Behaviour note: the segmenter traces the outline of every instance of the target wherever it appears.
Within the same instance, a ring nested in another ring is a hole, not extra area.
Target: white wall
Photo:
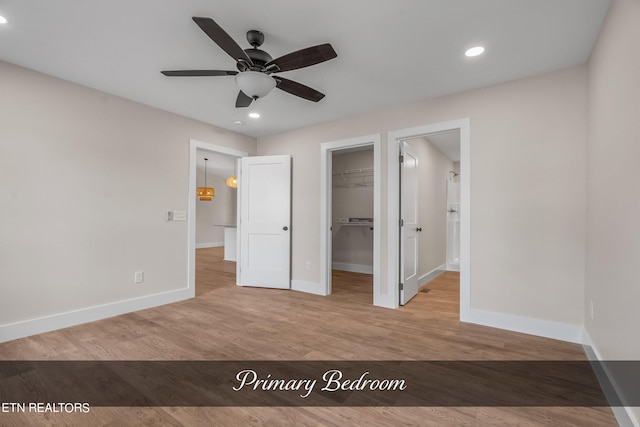
[[[338,226],[334,224],[333,229],[332,250],[332,256],[335,269],[353,269],[353,271],[368,272],[373,269],[373,232],[369,226]],[[373,218],[374,203],[373,176],[372,171],[365,181],[371,185],[363,186],[350,185],[358,181],[361,185],[364,181],[359,174],[350,175],[345,182],[341,176],[333,176],[334,185],[332,187],[332,215],[334,223],[338,222],[340,218]],[[334,152],[332,161],[333,173],[356,169],[373,168],[373,149],[344,153],[338,151]],[[348,184],[348,187],[343,187],[344,183]],[[363,269],[358,267],[367,267]]]
[[[419,203],[419,227],[423,228],[419,236],[419,247],[418,276],[422,277],[446,263],[446,213],[447,205],[446,182],[449,176],[449,171],[453,170],[453,162],[437,148],[425,137],[408,140],[407,142],[416,149],[418,155],[419,189],[420,198]]]
[[[0,327],[32,319],[184,288],[187,284],[187,222],[166,222],[166,210],[188,210],[189,139],[192,138],[255,153],[255,139],[159,110],[6,63],[0,61],[0,130],[0,296]],[[134,272],[141,270],[146,274],[144,284],[133,285]]]
[[[594,319],[586,316],[586,327],[601,353],[607,358],[640,359],[640,340],[628,338],[637,335],[637,327],[640,323],[638,304],[640,293],[637,264],[640,251],[640,226],[637,221],[640,216],[640,198],[637,193],[640,180],[640,126],[637,121],[640,110],[640,63],[635,44],[640,38],[640,2],[632,0],[617,0],[613,3],[589,62],[589,136],[588,145],[587,266],[586,313],[590,301],[594,301]]]
[[[640,360],[640,342],[637,329],[640,324],[638,258],[640,251],[640,200],[638,189],[640,178],[640,126],[638,120],[640,109],[640,60],[636,43],[640,38],[640,3],[636,0],[614,0],[588,64],[589,124],[587,155],[588,169],[587,192],[587,253],[585,311],[585,325],[594,346],[604,359]],[[640,408],[635,408],[636,422],[640,422]],[[594,304],[594,318],[590,317],[590,301]]]
[[[258,153],[262,155],[288,153],[293,157],[292,279],[318,283],[320,274],[318,268],[319,252],[320,172],[319,147],[321,143],[377,133],[381,133],[385,144],[387,131],[412,127],[467,117],[471,120],[471,304],[474,308],[582,326],[584,291],[586,124],[586,65],[573,68],[334,122],[258,139]],[[382,187],[383,235],[386,235],[386,154],[383,149]],[[386,243],[383,238],[381,245],[382,259],[387,260]],[[382,281],[381,292],[390,292],[389,284]],[[306,260],[312,260],[311,271],[304,270]],[[387,277],[387,266],[381,265],[381,277]]]
[[[237,197],[237,190],[226,186],[226,178],[214,176],[208,173],[207,176],[207,185],[214,187],[214,198],[210,201],[204,201],[196,200],[196,243],[197,247],[202,247],[221,246],[224,241],[224,229],[218,225],[236,225]],[[198,168],[197,173],[197,181],[198,185],[204,185],[204,170]]]

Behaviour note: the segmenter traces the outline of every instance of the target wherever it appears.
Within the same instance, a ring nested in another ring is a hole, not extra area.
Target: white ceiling
[[[10,21],[0,27],[0,59],[110,93],[252,136],[261,136],[356,115],[384,108],[572,66],[586,62],[608,8],[609,0],[397,0],[393,1],[347,0],[300,1],[290,0],[134,0],[28,0],[0,0],[0,13]],[[259,29],[266,35],[263,49],[275,57],[306,47],[327,42],[331,43],[338,54],[336,59],[311,67],[281,74],[286,77],[312,87],[327,95],[318,105],[276,90],[250,107],[263,115],[258,121],[247,118],[248,110],[233,107],[238,90],[232,77],[169,78],[161,75],[160,70],[185,69],[235,69],[235,63],[196,26],[191,16],[212,17],[244,48],[249,47],[244,36],[248,29]],[[487,50],[484,56],[470,59],[463,56],[464,49],[477,44],[483,44]],[[246,124],[234,125],[233,120],[242,120]]]

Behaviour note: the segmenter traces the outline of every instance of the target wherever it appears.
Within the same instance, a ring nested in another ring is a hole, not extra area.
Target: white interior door
[[[290,289],[290,232],[291,180],[291,159],[289,155],[273,156],[247,157],[240,159],[238,223],[239,233],[238,285],[286,289]]]
[[[421,229],[418,223],[418,160],[416,151],[410,145],[403,141],[400,145],[401,158],[400,177],[401,192],[400,215],[401,220],[400,233],[400,284],[400,304],[404,305],[418,293],[418,242]]]

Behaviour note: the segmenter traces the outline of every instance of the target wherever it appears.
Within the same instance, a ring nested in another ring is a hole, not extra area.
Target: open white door
[[[239,221],[238,228],[239,251],[237,285],[286,289],[290,289],[290,215],[291,193],[291,158],[287,155],[274,156],[246,157],[240,160],[239,179]]]
[[[400,145],[401,158],[400,173],[401,198],[400,209],[400,272],[401,276],[400,297],[400,304],[404,305],[418,293],[418,234],[421,230],[418,223],[418,160],[416,151],[404,141]]]

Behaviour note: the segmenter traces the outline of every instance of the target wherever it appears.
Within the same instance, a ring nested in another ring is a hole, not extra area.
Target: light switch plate
[[[174,221],[186,221],[187,219],[187,212],[185,211],[174,211]]]

